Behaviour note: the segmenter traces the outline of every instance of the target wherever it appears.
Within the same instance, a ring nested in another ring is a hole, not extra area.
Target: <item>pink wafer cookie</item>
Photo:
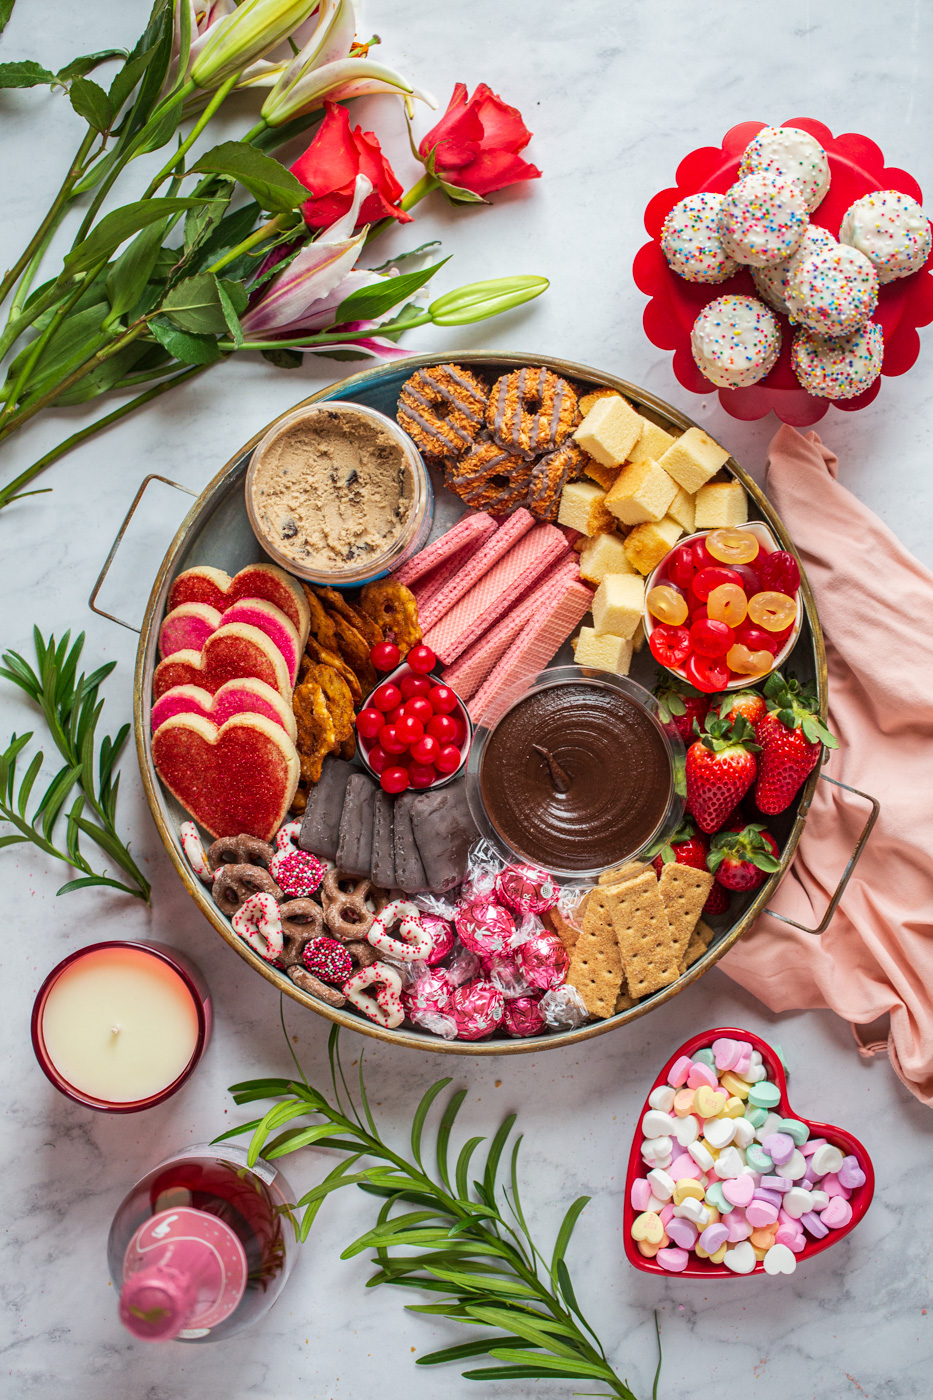
[[[428,574],[411,586],[411,591],[414,595],[420,611],[423,610],[429,599],[433,597],[464,567],[475,552],[474,545],[468,545],[451,556]]]
[[[503,654],[541,607],[546,606],[554,590],[561,591],[564,584],[578,578],[578,564],[576,555],[560,560],[539,580],[516,606],[510,609],[500,621],[488,630],[450,665],[443,670],[443,681],[455,689],[462,699],[469,700],[490,673]]]
[[[472,718],[487,725],[495,724],[508,702],[508,693],[530,683],[548,664],[554,654],[591,607],[593,592],[584,583],[571,581],[541,612],[500,660],[468,706]]]
[[[478,550],[482,543],[497,530],[497,523],[485,512],[465,515],[449,530],[400,567],[393,575],[397,582],[409,587],[466,546]]]
[[[419,621],[425,633],[432,627],[505,555],[520,538],[531,530],[535,524],[534,518],[525,508],[520,508],[495,531],[450,582],[429,600],[424,610],[419,610]]]
[[[499,560],[474,585],[425,635],[425,642],[445,664],[449,664],[501,618],[510,606],[521,598],[551,565],[568,554],[569,548],[561,531],[552,525],[539,524],[525,535]]]

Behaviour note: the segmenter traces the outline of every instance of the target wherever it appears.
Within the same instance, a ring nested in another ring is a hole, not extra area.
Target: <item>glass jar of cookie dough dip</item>
[[[424,547],[433,519],[434,499],[430,479],[417,447],[393,419],[373,409],[347,401],[334,400],[298,408],[275,423],[255,448],[247,473],[244,494],[250,523],[262,547],[276,563],[294,575],[316,583],[342,587],[355,587],[387,574]]]

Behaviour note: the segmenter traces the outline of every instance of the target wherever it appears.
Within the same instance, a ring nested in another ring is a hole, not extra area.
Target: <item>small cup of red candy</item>
[[[743,526],[704,531],[685,538],[667,554],[646,581],[645,626],[649,647],[655,660],[705,694],[739,688],[758,680],[784,664],[796,642],[801,625],[800,572],[794,555],[779,549],[767,525],[755,520]]]
[[[373,649],[372,660],[378,671],[392,670],[366,698],[355,720],[361,759],[387,793],[398,794],[409,788],[420,790],[439,787],[453,779],[465,766],[472,739],[472,726],[466,706],[453,689],[431,674],[438,660],[429,647],[421,645],[411,649],[402,665],[395,645],[384,644]]]

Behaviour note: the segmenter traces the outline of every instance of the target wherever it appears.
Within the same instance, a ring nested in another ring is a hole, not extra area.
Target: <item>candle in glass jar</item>
[[[96,945],[70,957],[50,974],[37,999],[33,1027],[37,1054],[48,1077],[65,1093],[92,1106],[126,1110],[132,1106],[141,1107],[168,1095],[194,1066],[206,1042],[209,1019],[193,979],[170,951],[127,942]]]

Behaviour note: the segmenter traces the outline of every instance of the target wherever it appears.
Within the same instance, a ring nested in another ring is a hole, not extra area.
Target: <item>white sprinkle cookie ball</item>
[[[792,348],[792,367],[803,388],[815,396],[832,399],[848,399],[856,396],[868,389],[881,372],[883,353],[883,333],[879,323],[871,321],[852,335],[842,339],[830,340],[818,337],[802,327],[795,332]]]
[[[839,338],[852,334],[870,319],[877,305],[878,279],[874,267],[866,256],[854,248],[841,244],[832,248],[819,250],[795,262],[789,271],[786,289],[786,299],[791,319],[819,335],[830,338]]]
[[[881,283],[908,276],[923,266],[931,250],[931,232],[930,223],[917,201],[898,191],[874,191],[852,204],[844,217],[840,230],[840,242],[854,247],[867,256],[874,266]]]
[[[687,197],[674,206],[665,219],[661,237],[661,248],[672,270],[688,281],[703,283],[716,283],[727,279],[737,271],[738,264],[724,251],[718,230],[718,220],[723,200],[723,194],[704,192]]]
[[[786,290],[790,271],[795,262],[822,248],[836,247],[836,240],[828,230],[816,224],[810,224],[797,250],[791,258],[769,267],[750,269],[757,292],[775,309],[787,315]]]
[[[763,303],[750,296],[726,296],[717,299],[707,305],[696,320],[691,334],[691,346],[695,361],[703,374],[716,386],[731,388],[746,387],[756,383],[766,375],[777,359],[781,344],[781,332],[775,317]]]
[[[765,127],[749,144],[744,154],[740,168],[740,178],[757,171],[764,171],[781,178],[793,180],[800,187],[808,210],[812,212],[820,203],[828,191],[830,183],[830,168],[825,150],[815,138],[804,130],[790,126]]]
[[[741,263],[762,267],[782,261],[793,254],[799,245],[808,225],[809,218],[800,188],[795,183],[764,172],[755,172],[733,185],[724,195],[719,222],[719,231],[726,253]]]

